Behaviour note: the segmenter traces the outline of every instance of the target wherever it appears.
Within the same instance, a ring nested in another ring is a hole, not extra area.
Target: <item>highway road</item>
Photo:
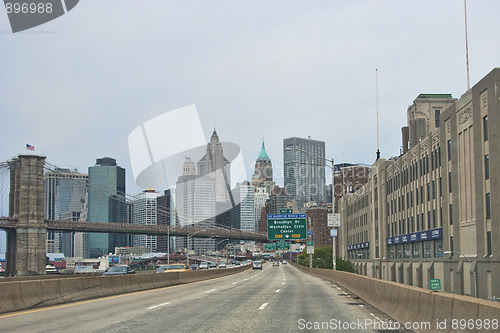
[[[268,263],[260,270],[249,270],[230,276],[199,282],[78,302],[43,308],[0,315],[0,331],[5,332],[171,332],[179,333],[188,332],[293,332],[312,331],[373,332],[375,327],[368,324],[381,321],[388,323],[389,319],[368,305],[350,305],[346,303],[363,303],[360,299],[349,298],[339,286],[324,280],[301,272],[289,264],[275,267]]]

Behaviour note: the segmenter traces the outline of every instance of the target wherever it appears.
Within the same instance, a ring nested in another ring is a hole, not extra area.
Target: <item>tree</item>
[[[324,247],[318,247],[314,249],[314,253],[312,256],[312,263],[313,268],[332,269],[333,264],[332,255],[332,246],[326,246]],[[349,261],[337,256],[336,259],[336,269],[339,271],[345,271],[354,273],[355,271],[353,264]],[[309,265],[309,256],[305,253],[301,253],[298,258],[298,262],[300,265],[308,267]]]

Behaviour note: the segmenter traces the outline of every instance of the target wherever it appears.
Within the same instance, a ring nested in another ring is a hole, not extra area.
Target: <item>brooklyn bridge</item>
[[[20,155],[10,161],[1,164],[8,165],[10,172],[9,217],[0,217],[0,229],[5,229],[7,236],[6,261],[6,276],[41,275],[45,274],[46,252],[46,235],[48,230],[105,233],[138,234],[173,236],[190,236],[195,235],[200,238],[210,238],[234,240],[267,241],[267,236],[263,233],[246,231],[216,226],[212,224],[197,224],[189,226],[153,225],[91,221],[52,220],[44,218],[44,184],[43,186],[45,157],[34,155]]]

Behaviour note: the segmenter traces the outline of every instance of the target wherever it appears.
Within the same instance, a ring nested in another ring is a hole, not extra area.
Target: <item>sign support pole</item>
[[[333,157],[331,161],[332,163],[332,213],[335,214],[335,201],[336,203],[335,196],[335,180],[334,161]],[[332,236],[332,269],[336,271],[336,236]],[[343,184],[340,185],[343,186]]]

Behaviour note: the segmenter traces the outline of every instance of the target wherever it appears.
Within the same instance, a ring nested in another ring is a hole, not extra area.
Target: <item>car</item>
[[[253,268],[254,269],[261,269],[262,271],[262,263],[259,261],[254,261],[252,262]]]
[[[221,262],[218,264],[218,268],[226,268],[226,263],[225,262]]]
[[[47,275],[58,274],[58,271],[56,267],[52,265],[46,265],[46,273]]]
[[[158,266],[156,269],[156,273],[163,273],[166,269],[168,265],[160,265],[162,266]]]
[[[273,266],[278,266],[279,268],[279,262],[277,261],[273,261],[272,266],[275,267]]]
[[[286,260],[282,260],[282,264],[287,264],[287,261]]]
[[[196,271],[194,270],[199,270],[199,265],[197,264],[192,264],[190,268],[192,269],[190,270]]]
[[[126,265],[113,265],[115,266],[111,266],[107,271],[103,273],[103,276],[122,275],[129,274],[134,274],[135,272],[130,266]]]
[[[156,272],[159,273],[165,273],[176,272],[189,271],[191,270],[189,266],[185,264],[181,263],[174,263],[176,264],[164,265],[160,266],[157,270]]]
[[[199,266],[200,271],[202,269],[209,269],[209,265],[208,262],[202,262]]]
[[[235,265],[241,265],[241,262],[238,260],[236,260],[234,264]]]
[[[209,266],[209,268],[217,268],[217,263],[213,262],[211,262]]]

